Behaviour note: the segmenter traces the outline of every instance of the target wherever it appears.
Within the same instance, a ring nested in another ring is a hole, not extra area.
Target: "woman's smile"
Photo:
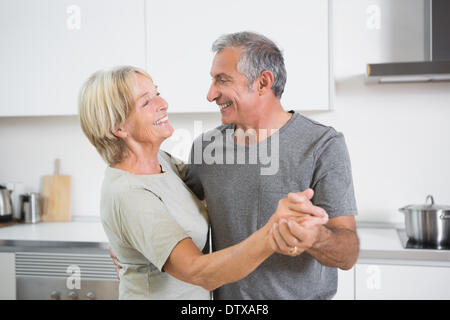
[[[165,115],[164,117],[158,120],[153,123],[154,126],[160,126],[168,124],[168,115]]]

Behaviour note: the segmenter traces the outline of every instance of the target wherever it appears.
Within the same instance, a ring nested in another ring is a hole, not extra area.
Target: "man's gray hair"
[[[281,98],[283,92],[287,77],[283,56],[281,51],[273,41],[262,35],[251,32],[237,32],[239,33],[226,34],[219,37],[212,45],[212,52],[217,53],[226,48],[231,47],[236,47],[242,49],[242,55],[237,65],[238,71],[246,77],[250,89],[254,82],[264,70],[270,71],[274,76],[274,82],[271,89],[276,97]]]

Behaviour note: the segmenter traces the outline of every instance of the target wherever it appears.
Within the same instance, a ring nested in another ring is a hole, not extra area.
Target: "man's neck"
[[[268,108],[262,108],[258,115],[247,122],[246,123],[236,124],[236,132],[235,136],[239,136],[239,134],[244,134],[249,135],[250,131],[251,132],[256,135],[257,143],[264,140],[284,126],[288,122],[292,116],[292,114],[285,111],[279,103],[277,106]]]

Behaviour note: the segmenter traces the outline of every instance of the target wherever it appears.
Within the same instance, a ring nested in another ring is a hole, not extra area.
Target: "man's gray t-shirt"
[[[242,241],[264,225],[276,210],[279,200],[287,196],[288,192],[299,192],[311,187],[314,191],[313,203],[327,211],[330,219],[338,216],[353,215],[357,214],[352,178],[350,161],[343,135],[332,128],[318,123],[295,112],[290,120],[278,131],[265,140],[257,144],[256,158],[253,149],[233,142],[234,125],[223,125],[200,136],[196,140],[191,151],[190,163],[187,167],[185,182],[200,199],[206,199],[212,231],[212,243],[214,251],[223,249]],[[330,299],[335,295],[337,288],[337,268],[324,266],[306,252],[296,257],[292,257],[279,254],[272,255],[247,277],[237,282],[225,285],[214,292],[214,299]]]

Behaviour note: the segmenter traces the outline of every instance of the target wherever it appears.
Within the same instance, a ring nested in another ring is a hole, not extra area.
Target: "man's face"
[[[207,97],[208,101],[213,102],[214,100],[219,107],[222,115],[222,124],[228,124],[235,123],[238,127],[243,126],[245,127],[249,120],[253,119],[256,115],[259,93],[249,88],[247,82],[246,77],[237,70],[237,65],[239,61],[241,53],[241,49],[237,48],[226,48],[216,54],[213,61],[211,69],[212,82]]]

